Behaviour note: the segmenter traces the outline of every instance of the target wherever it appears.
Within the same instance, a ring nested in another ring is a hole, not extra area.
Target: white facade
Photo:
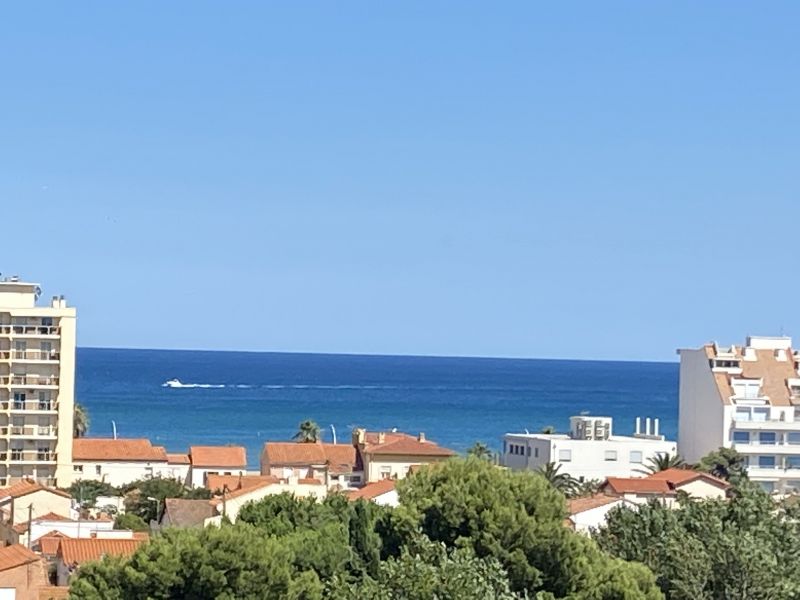
[[[655,421],[652,429],[648,423],[646,433],[630,436],[613,435],[611,417],[572,417],[570,434],[553,434],[509,433],[504,436],[503,443],[502,465],[515,470],[536,470],[551,462],[560,467],[560,471],[582,480],[602,480],[608,477],[628,477],[640,475],[650,459],[662,454],[676,454],[677,444],[656,434],[657,426]]]
[[[76,310],[67,306],[63,297],[54,296],[48,306],[36,306],[41,290],[37,284],[22,282],[17,277],[0,280],[0,486],[12,485],[24,478],[32,478],[45,485],[69,486],[71,482],[71,450],[73,419],[76,331]]]
[[[175,479],[184,482],[186,469],[174,468],[166,462],[150,461],[108,461],[76,460],[73,467],[74,480],[91,480],[104,482],[114,486],[119,487],[135,481],[156,477]]]
[[[687,461],[694,462],[720,447],[733,448],[748,459],[748,476],[769,491],[786,492],[800,489],[800,375],[798,368],[800,357],[793,352],[790,338],[749,337],[744,346],[725,348],[710,344],[698,349],[680,350],[679,451]]]
[[[209,474],[214,475],[243,476],[248,474],[246,468],[220,467],[209,466],[199,467],[192,465],[189,474],[189,483],[192,488],[198,488],[206,486],[207,477]]]
[[[575,531],[581,533],[588,535],[602,526],[606,525],[608,513],[615,509],[620,507],[635,508],[635,504],[624,498],[614,498],[604,503],[584,509],[577,510],[572,512],[570,502],[568,505],[569,519]]]

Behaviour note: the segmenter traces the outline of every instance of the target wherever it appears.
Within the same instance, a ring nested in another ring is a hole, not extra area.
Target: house
[[[191,487],[205,487],[208,474],[237,475],[245,475],[247,467],[246,449],[241,446],[192,446],[189,451],[190,469],[189,483]]]
[[[383,479],[378,481],[369,483],[360,488],[346,492],[347,497],[351,502],[360,499],[368,500],[380,505],[395,507],[399,505],[395,479]]]
[[[677,444],[660,436],[658,419],[646,419],[643,429],[641,419],[636,418],[636,432],[631,436],[613,434],[613,419],[608,417],[581,416],[570,417],[570,432],[565,434],[527,433],[509,433],[504,436],[501,463],[512,470],[537,470],[549,463],[554,463],[561,471],[581,480],[602,480],[609,476],[620,477],[632,477],[642,470],[644,465],[659,455],[677,453]]]
[[[696,462],[708,453],[721,447],[732,448],[745,457],[748,477],[769,492],[788,493],[800,490],[800,351],[793,350],[791,337],[748,336],[743,346],[722,346],[711,342],[698,349],[679,349],[680,362],[678,450],[687,461]]]
[[[43,559],[22,545],[10,545],[0,549],[0,600],[39,600],[39,589],[48,585],[47,572]]]
[[[315,479],[325,482],[330,489],[346,489],[363,484],[363,468],[357,448],[351,444],[307,443],[286,442],[266,442],[261,457],[261,474],[282,479],[293,477],[300,479]]]
[[[165,506],[158,524],[160,528],[176,527],[181,528],[201,528],[207,525],[206,521],[217,514],[212,503],[205,499],[166,498],[165,502]]]
[[[699,499],[724,499],[730,486],[726,481],[717,478],[709,474],[688,469],[671,468],[666,470],[654,473],[646,477],[632,478],[620,478],[610,477],[603,483],[602,490],[605,494],[624,498],[636,504],[642,504],[652,500],[659,500],[669,507],[674,505],[680,492],[686,493],[691,497]]]
[[[315,479],[300,479],[293,477],[283,480],[265,477],[263,481],[257,484],[246,484],[236,489],[227,489],[222,493],[209,501],[216,512],[213,521],[207,522],[216,524],[220,523],[223,517],[227,517],[230,521],[235,522],[242,507],[251,502],[257,502],[269,496],[287,493],[300,498],[307,497],[313,497],[319,500],[324,499],[327,495],[327,487],[322,481]]]
[[[6,544],[13,544],[18,542],[21,527],[27,528],[28,519],[36,519],[46,515],[55,515],[59,518],[68,519],[75,514],[72,510],[72,500],[69,494],[60,490],[50,488],[32,480],[24,479],[10,487],[0,489],[0,541]]]
[[[225,475],[209,474],[207,477],[206,487],[215,495],[220,495],[224,491],[232,491],[244,488],[260,487],[263,484],[281,482],[280,478],[267,475]]]
[[[51,513],[51,514],[41,516],[30,521],[18,524],[13,527],[15,535],[14,542],[27,545],[29,540],[34,545],[40,537],[59,533],[66,537],[73,538],[105,537],[128,538],[133,537],[133,532],[129,530],[116,530],[112,519],[72,519]]]
[[[117,487],[139,480],[155,477],[172,477],[172,472],[165,449],[159,446],[153,446],[148,439],[76,438],[73,442],[72,450],[73,460],[73,472],[75,480],[90,480],[101,481]]]
[[[625,498],[600,494],[592,496],[567,500],[567,509],[568,515],[567,522],[570,528],[577,532],[589,534],[594,530],[605,524],[608,513],[616,508],[623,507],[634,508],[636,504]]]
[[[414,436],[399,432],[368,432],[364,429],[358,428],[353,431],[353,444],[359,452],[365,476],[365,482],[372,482],[388,478],[403,479],[413,467],[442,461],[456,455],[452,450],[442,447],[427,439],[424,433]]]
[[[141,539],[99,539],[95,538],[85,539],[72,539],[64,538],[60,542],[56,555],[56,572],[57,582],[59,586],[69,585],[70,576],[83,564],[90,561],[97,561],[106,556],[119,556],[126,557],[131,555],[147,540]]]
[[[167,453],[167,460],[169,473],[168,477],[181,482],[186,486],[190,485],[191,460],[188,454],[180,453]]]

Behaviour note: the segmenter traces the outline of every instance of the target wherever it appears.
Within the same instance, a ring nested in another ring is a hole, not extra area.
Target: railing
[[[0,334],[5,335],[42,335],[53,336],[59,334],[59,327],[52,325],[46,325],[26,324],[22,325],[18,324],[5,324],[0,326]]]
[[[55,402],[25,401],[26,402],[12,401],[6,401],[1,403],[0,404],[0,411],[7,411],[9,410],[14,411],[39,412],[53,412],[58,410]]]
[[[8,376],[0,376],[0,385],[6,385],[23,386],[27,385],[34,386],[50,386],[57,387],[59,384],[59,378],[55,376],[40,376],[18,375],[12,375]]]
[[[12,462],[56,462],[56,453],[51,451],[32,451],[12,450],[8,452],[0,453],[0,461],[10,460]]]
[[[49,351],[31,350],[6,350],[4,351],[0,351],[0,360],[19,360],[42,361],[51,361],[56,362],[60,359],[60,353],[54,350]]]
[[[0,427],[0,435],[6,435],[14,437],[56,437],[56,427],[52,426],[7,426],[5,427]]]

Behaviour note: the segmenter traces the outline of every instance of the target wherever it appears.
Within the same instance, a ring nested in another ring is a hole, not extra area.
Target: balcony
[[[776,419],[757,420],[741,419],[734,418],[732,422],[732,428],[740,430],[758,430],[791,431],[796,431],[800,432],[800,421],[784,421]]]
[[[59,382],[59,378],[55,376],[23,375],[10,375],[6,376],[0,376],[0,385],[12,387],[18,387],[30,389],[43,388],[58,388]]]
[[[57,363],[60,358],[60,354],[56,351],[24,350],[5,350],[0,352],[0,361],[9,361],[27,363]]]
[[[54,426],[38,426],[34,425],[18,426],[8,426],[0,427],[0,435],[18,438],[57,439],[57,428]]]
[[[15,401],[6,401],[0,403],[0,411],[4,412],[9,411],[16,413],[47,414],[57,414],[58,411],[56,403],[52,402],[27,401],[23,402]]]
[[[39,337],[54,338],[59,336],[59,327],[54,325],[28,324],[23,325],[13,324],[4,324],[0,326],[0,336],[7,337]]]
[[[5,461],[7,460],[13,463],[56,463],[56,453],[51,451],[31,451],[11,450],[11,451],[0,453],[0,461]]]
[[[796,443],[786,443],[782,442],[768,443],[760,443],[756,440],[749,443],[734,443],[733,447],[738,453],[750,455],[752,454],[763,455],[776,455],[795,454],[800,455],[800,444]]]

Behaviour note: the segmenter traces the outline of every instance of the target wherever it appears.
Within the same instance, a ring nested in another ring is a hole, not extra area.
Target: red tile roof
[[[32,520],[33,523],[38,523],[46,521],[64,521],[75,522],[71,519],[52,512],[37,517]],[[14,531],[21,534],[28,531],[28,524],[26,520],[25,522],[19,523],[13,526]]]
[[[96,438],[79,438],[73,440],[73,460],[78,461],[134,461],[167,462],[167,455],[164,448],[159,446],[153,446],[148,439],[118,439]]]
[[[366,432],[365,452],[378,455],[402,455],[436,457],[447,457],[456,455],[454,451],[440,446],[434,442],[425,439],[421,440],[417,437],[405,433],[391,432],[383,433],[383,442],[381,443],[381,434],[377,432]]]
[[[266,465],[277,467],[284,466],[327,466],[332,474],[349,473],[360,469],[356,448],[351,444],[308,443],[286,442],[267,442],[262,453],[262,462]]]
[[[641,478],[623,478],[611,477],[607,479],[604,487],[613,493],[620,494],[632,493],[637,494],[661,494],[668,495],[675,494],[667,481],[659,479]]]
[[[706,473],[689,469],[671,468],[656,472],[647,477],[651,479],[660,479],[668,481],[674,487],[678,487],[682,485],[698,479],[702,479],[711,483],[725,488],[729,487],[729,483],[723,480]]]
[[[14,544],[0,549],[0,571],[4,571],[35,562],[41,560],[40,557],[22,545]]]
[[[255,475],[226,475],[210,474],[207,476],[206,487],[212,491],[222,491],[226,486],[228,490],[232,491],[244,488],[250,488],[257,487],[267,483],[278,483],[279,479],[271,476]]]
[[[145,540],[133,539],[119,539],[91,538],[75,539],[65,538],[60,541],[57,555],[68,565],[80,564],[89,561],[101,560],[105,555],[118,556],[131,556]]]
[[[0,499],[9,498],[18,498],[34,492],[44,490],[57,495],[67,498],[72,498],[68,493],[57,489],[44,486],[32,480],[25,479],[7,488],[0,488]]]
[[[352,501],[362,498],[368,500],[370,500],[390,492],[395,489],[395,480],[391,479],[385,479],[367,484],[361,488],[346,492],[348,499]]]
[[[53,531],[41,537],[33,543],[34,547],[38,547],[39,552],[44,555],[55,556],[62,538],[69,537],[57,531]]]
[[[188,454],[174,453],[167,453],[167,459],[170,464],[190,464],[190,458]]]
[[[617,496],[611,496],[600,494],[597,495],[567,500],[567,508],[568,514],[572,515],[604,506],[613,503],[621,501],[621,499]]]
[[[207,467],[246,468],[247,463],[245,447],[240,446],[191,446],[189,453],[192,466],[197,467]]]

